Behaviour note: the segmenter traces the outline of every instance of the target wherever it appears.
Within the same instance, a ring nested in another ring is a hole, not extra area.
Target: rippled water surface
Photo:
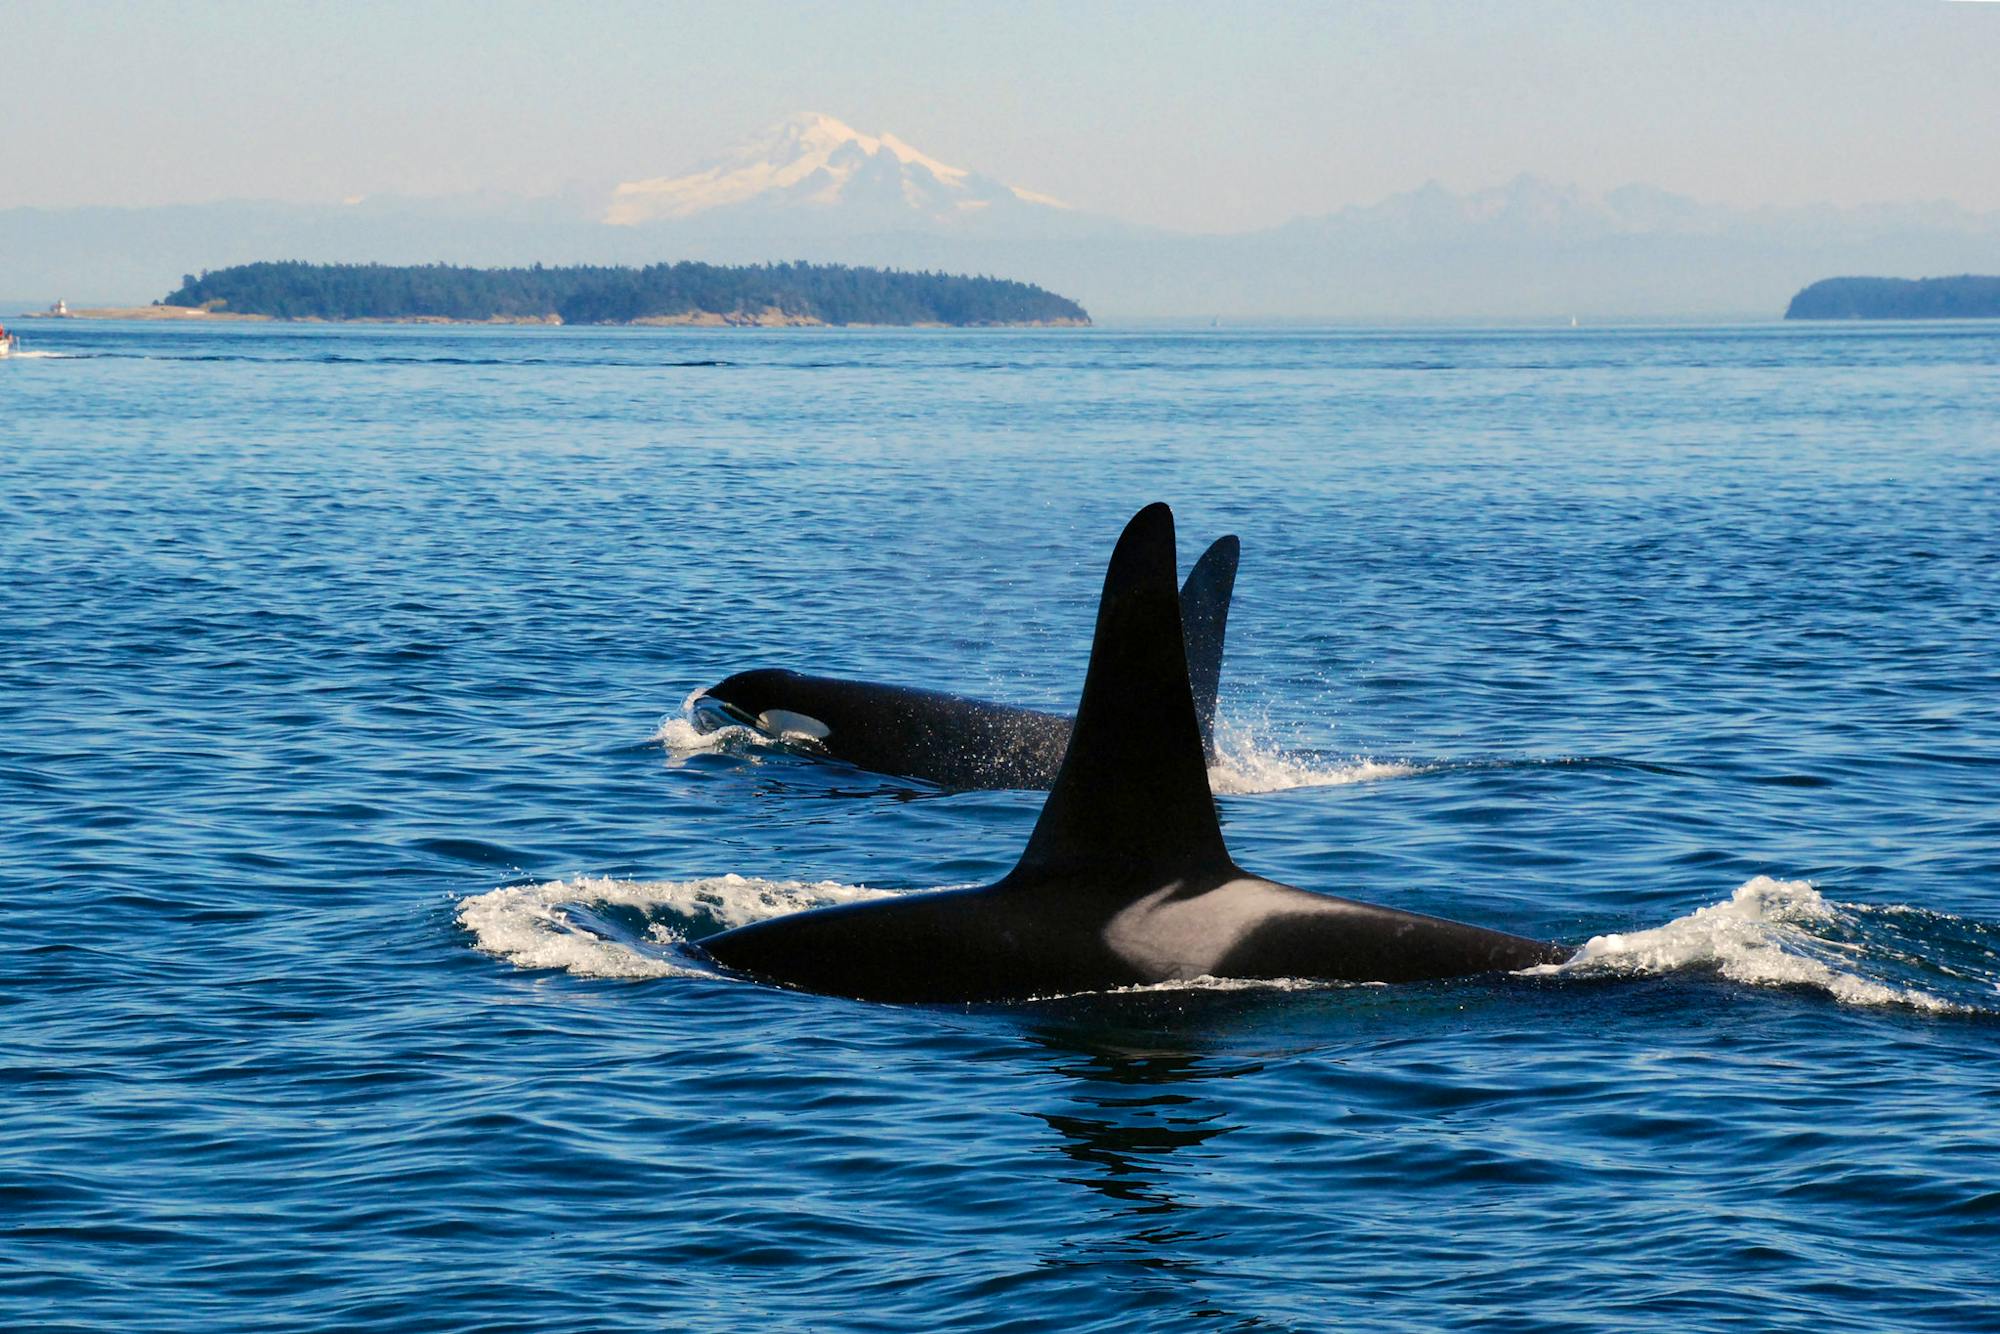
[[[2000,325],[1419,332],[753,332],[130,326],[40,322],[0,382],[0,1327],[48,1330],[660,1330],[2000,1329]],[[1123,520],[1155,498],[1176,506],[1184,563],[1224,531],[1244,541],[1213,782],[1236,859],[1274,879],[1584,945],[1578,961],[1544,974],[1392,988],[1201,984],[983,1008],[894,1008],[784,992],[691,969],[679,945],[724,925],[882,893],[990,881],[1012,866],[1041,803],[1039,793],[944,793],[681,722],[684,697],[736,669],[774,664],[1072,707],[1105,560]]]

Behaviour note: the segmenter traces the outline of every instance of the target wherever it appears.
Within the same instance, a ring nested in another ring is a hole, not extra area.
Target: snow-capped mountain
[[[720,158],[683,175],[618,184],[602,221],[619,226],[689,219],[721,210],[845,216],[875,226],[905,221],[946,225],[993,212],[1067,210],[1059,201],[935,159],[890,134],[867,135],[830,116],[807,111],[770,127]]]

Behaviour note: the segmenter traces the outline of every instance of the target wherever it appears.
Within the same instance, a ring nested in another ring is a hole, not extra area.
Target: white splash
[[[1218,795],[1242,795],[1288,790],[1302,787],[1344,785],[1410,776],[1421,771],[1418,765],[1356,756],[1343,761],[1302,757],[1263,743],[1249,728],[1217,722],[1215,759],[1209,770],[1211,790]]]
[[[700,731],[687,717],[676,715],[664,718],[654,733],[647,739],[649,743],[660,744],[672,755],[678,757],[707,752],[733,752],[768,740],[747,727],[725,727],[707,732]]]
[[[1379,982],[1353,983],[1294,977],[1274,978],[1234,978],[1203,975],[1196,977],[1112,988],[1096,993],[1077,993],[1123,996],[1183,992],[1233,992],[1256,991],[1285,992],[1319,991],[1363,987],[1385,987],[1389,984]],[[1058,999],[1062,997],[1047,997],[1041,999]]]
[[[1966,1008],[1924,991],[1872,980],[1843,967],[1864,953],[1864,947],[1833,940],[1810,929],[1837,925],[1848,918],[1842,906],[1827,901],[1810,883],[1758,876],[1743,884],[1729,899],[1648,930],[1591,937],[1566,963],[1522,970],[1529,975],[1638,976],[1707,967],[1738,983],[1755,986],[1815,988],[1848,1005],[1900,1005],[1930,1012],[1959,1012]]]
[[[889,892],[831,882],[772,881],[731,874],[693,880],[644,882],[585,876],[532,885],[501,888],[462,899],[457,915],[459,924],[474,935],[475,948],[525,969],[561,969],[579,977],[644,978],[712,975],[674,952],[674,947],[686,939],[685,928],[698,922],[715,931],[810,909],[889,896]],[[624,939],[592,929],[567,910],[609,907],[638,909],[648,920],[643,936]]]

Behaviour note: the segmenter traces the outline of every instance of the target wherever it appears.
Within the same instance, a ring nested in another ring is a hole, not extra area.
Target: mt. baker
[[[717,211],[842,215],[856,223],[872,227],[920,222],[945,225],[992,213],[1045,214],[1069,209],[1060,201],[936,160],[888,133],[872,137],[822,113],[802,112],[770,127],[718,159],[684,175],[618,184],[602,220],[616,226],[683,220]]]

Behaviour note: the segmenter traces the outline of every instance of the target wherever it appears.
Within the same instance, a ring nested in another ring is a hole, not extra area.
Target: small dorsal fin
[[[1205,762],[1213,763],[1215,752],[1213,730],[1228,615],[1240,554],[1239,538],[1230,534],[1212,544],[1194,566],[1180,592],[1181,617],[1189,680]]]
[[[1213,804],[1190,687],[1175,570],[1172,511],[1157,502],[1140,511],[1125,527],[1107,569],[1086,680],[1067,754],[1020,864],[1010,878],[1086,875],[1116,886],[1144,876],[1156,883],[1230,865]]]

